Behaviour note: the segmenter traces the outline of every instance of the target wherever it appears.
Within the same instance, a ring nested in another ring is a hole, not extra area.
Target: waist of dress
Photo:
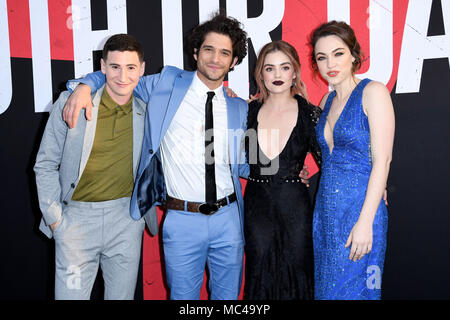
[[[302,183],[301,178],[298,176],[280,176],[269,175],[265,176],[249,176],[247,180],[253,182],[258,183]]]
[[[372,165],[369,163],[363,163],[365,164],[354,162],[347,162],[327,161],[323,161],[321,168],[322,173],[329,171],[334,173],[339,172],[350,172],[353,174],[360,176],[370,176],[372,168]]]

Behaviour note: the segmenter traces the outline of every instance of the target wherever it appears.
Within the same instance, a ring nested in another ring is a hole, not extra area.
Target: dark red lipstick
[[[284,82],[279,80],[275,81],[272,82],[272,83],[277,86],[280,86],[284,84]]]

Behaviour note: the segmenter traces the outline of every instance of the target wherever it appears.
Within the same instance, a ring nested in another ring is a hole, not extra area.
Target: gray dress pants
[[[129,211],[130,197],[110,201],[98,202],[82,202],[72,201],[64,208],[61,220],[54,230],[53,234],[55,241],[55,300],[86,300],[90,299],[91,292],[99,267],[101,267],[105,286],[104,300],[133,299],[135,290],[141,250],[142,239],[145,223],[143,219],[136,221],[131,218]]]

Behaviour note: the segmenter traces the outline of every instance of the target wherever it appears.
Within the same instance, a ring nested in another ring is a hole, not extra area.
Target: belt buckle
[[[219,206],[216,204],[202,203],[198,208],[199,212],[205,215],[211,215],[215,213],[219,210]]]

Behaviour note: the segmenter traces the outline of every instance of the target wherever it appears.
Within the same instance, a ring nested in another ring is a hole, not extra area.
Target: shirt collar
[[[130,113],[132,109],[132,105],[133,95],[131,95],[130,100],[126,103],[122,105],[120,105],[113,100],[108,93],[106,89],[107,88],[104,88],[101,99],[101,103],[109,110],[113,110],[117,108],[117,107],[125,114],[126,114]]]
[[[191,89],[200,97],[205,97],[207,96],[207,92],[212,91],[216,92],[215,93],[215,97],[219,98],[223,98],[223,83],[217,88],[214,90],[209,89],[200,79],[197,74],[198,70],[197,72],[195,72],[194,78],[191,85]]]

